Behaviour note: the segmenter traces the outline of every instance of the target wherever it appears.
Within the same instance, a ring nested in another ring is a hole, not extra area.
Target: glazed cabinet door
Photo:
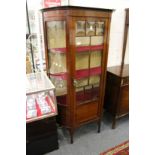
[[[97,18],[76,18],[76,17],[73,19],[74,35],[71,36],[74,38],[72,38],[74,46],[72,53],[73,61],[72,63],[73,67],[73,86],[74,98],[76,113],[76,118],[75,118],[77,123],[82,123],[86,121],[88,121],[92,119],[96,119],[99,117],[100,109],[101,98],[103,94],[101,94],[103,87],[104,67],[106,63],[106,59],[105,48],[106,38],[105,36],[106,32],[107,20],[102,18],[103,19]]]

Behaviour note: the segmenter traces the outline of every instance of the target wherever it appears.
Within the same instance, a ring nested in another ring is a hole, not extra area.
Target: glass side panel
[[[59,54],[61,53],[57,53],[49,52],[49,69],[50,73],[53,73],[51,74],[57,73],[66,72],[66,54],[64,53]]]
[[[90,55],[90,68],[96,67],[100,67],[101,65],[101,60],[102,54],[101,56],[101,51],[92,51]]]
[[[77,21],[76,24],[76,36],[85,36],[85,21]]]
[[[47,32],[48,46],[49,50],[51,48],[59,48],[66,47],[66,34],[65,21],[50,21],[52,22],[47,22]]]
[[[64,81],[63,77],[62,79],[60,75],[60,77],[58,76],[51,76],[50,78],[53,83],[56,87],[56,96],[59,96],[67,94],[67,83],[65,79]]]
[[[46,23],[47,28],[47,32],[48,50],[48,58],[49,66],[48,70],[51,81],[52,81],[56,88],[56,96],[63,96],[67,94],[67,80],[66,82],[67,77],[65,76],[67,76],[66,71],[67,73],[66,64],[66,22],[64,21],[51,21]],[[66,101],[60,100],[61,101],[64,103],[60,103],[58,104],[62,104],[66,103]]]
[[[95,35],[95,22],[93,21],[87,21],[86,24],[86,35],[89,36]]]
[[[47,92],[41,92],[36,94],[28,95],[27,94],[26,101],[26,121],[27,123],[39,120],[45,118],[49,117],[54,116],[57,114],[57,107],[55,97],[55,95],[52,89],[51,91]]]
[[[96,35],[103,35],[104,33],[104,22],[96,22]]]
[[[27,74],[26,79],[26,94],[31,94],[39,92],[43,92],[51,89],[51,90],[55,88],[53,84],[50,81],[45,72],[36,72],[38,73],[33,73]]]

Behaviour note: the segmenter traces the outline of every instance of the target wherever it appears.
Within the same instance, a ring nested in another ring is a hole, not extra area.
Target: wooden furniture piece
[[[105,94],[105,109],[109,111],[113,116],[113,120],[112,127],[114,130],[116,123],[116,119],[117,119],[128,114],[129,112],[129,65],[124,65],[122,74],[120,77],[121,66],[119,66],[109,67],[107,70],[107,80]]]
[[[122,54],[122,59],[121,64],[120,66],[116,66],[110,67],[107,69],[107,82],[106,86],[105,103],[105,108],[112,113],[113,117],[113,121],[112,126],[113,130],[115,128],[116,120],[116,119],[121,117],[129,113],[129,65],[126,65],[124,64],[125,56],[127,41],[129,24],[129,9],[126,9],[126,15],[124,33],[124,38]]]
[[[52,8],[42,9],[43,21],[45,46],[46,60],[47,72],[50,78],[56,87],[56,93],[58,105],[58,112],[59,114],[58,121],[61,125],[66,127],[70,132],[71,139],[71,143],[73,143],[73,134],[76,128],[86,123],[94,121],[98,122],[98,132],[100,132],[100,127],[102,114],[103,100],[104,93],[106,72],[108,52],[110,23],[111,19],[112,10],[104,9],[98,9],[81,7],[69,6],[63,6],[61,7],[56,7]]]
[[[27,155],[41,155],[52,151],[56,149],[58,149],[58,144],[57,129],[55,117],[57,114],[57,108],[55,94],[55,88],[47,76],[44,72],[37,72],[39,73],[35,73],[27,74],[26,85],[26,98],[27,96],[26,103],[26,147]]]
[[[29,155],[41,155],[52,151],[58,149],[58,140],[57,129],[55,117],[48,117],[50,118],[45,118],[45,119],[29,123],[26,126],[26,154]]]

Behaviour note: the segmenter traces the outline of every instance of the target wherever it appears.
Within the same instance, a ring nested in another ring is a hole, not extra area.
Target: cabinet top
[[[88,10],[100,11],[111,12],[115,10],[113,9],[106,9],[98,8],[88,7],[74,6],[57,6],[55,7],[44,8],[40,10],[40,11],[44,12],[52,10],[65,10],[74,9],[79,10],[83,9]]]
[[[127,64],[123,66],[122,75],[123,76],[120,75],[121,71],[121,66],[117,66],[109,67],[108,66],[107,71],[117,76],[121,77],[125,77],[129,76],[129,65]]]

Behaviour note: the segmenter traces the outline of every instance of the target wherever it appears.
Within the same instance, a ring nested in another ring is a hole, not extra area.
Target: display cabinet
[[[28,123],[49,117],[57,115],[57,108],[55,94],[55,88],[54,86],[48,78],[46,74],[43,72],[37,72],[39,73],[35,73],[27,74],[26,83],[27,88],[26,91],[26,95],[27,99],[26,100],[26,122]]]
[[[26,135],[26,147],[27,155],[36,155],[34,154],[40,155],[45,153],[50,152],[53,150],[58,149],[58,144],[57,129],[55,117],[57,114],[57,107],[55,93],[55,88],[47,76],[46,73],[42,72],[37,72],[39,73],[35,73],[27,74],[26,83]]]
[[[71,143],[73,143],[73,134],[76,128],[83,124],[93,121],[98,122],[98,132],[100,132],[100,127],[102,112],[106,72],[108,52],[110,23],[111,19],[112,10],[104,9],[99,9],[89,8],[70,6],[64,6],[62,7],[56,7],[52,8],[42,9],[44,33],[45,45],[46,60],[47,72],[51,80],[54,84],[56,88],[56,93],[58,105],[58,113],[59,111],[58,122],[62,125],[69,129],[71,137]]]

